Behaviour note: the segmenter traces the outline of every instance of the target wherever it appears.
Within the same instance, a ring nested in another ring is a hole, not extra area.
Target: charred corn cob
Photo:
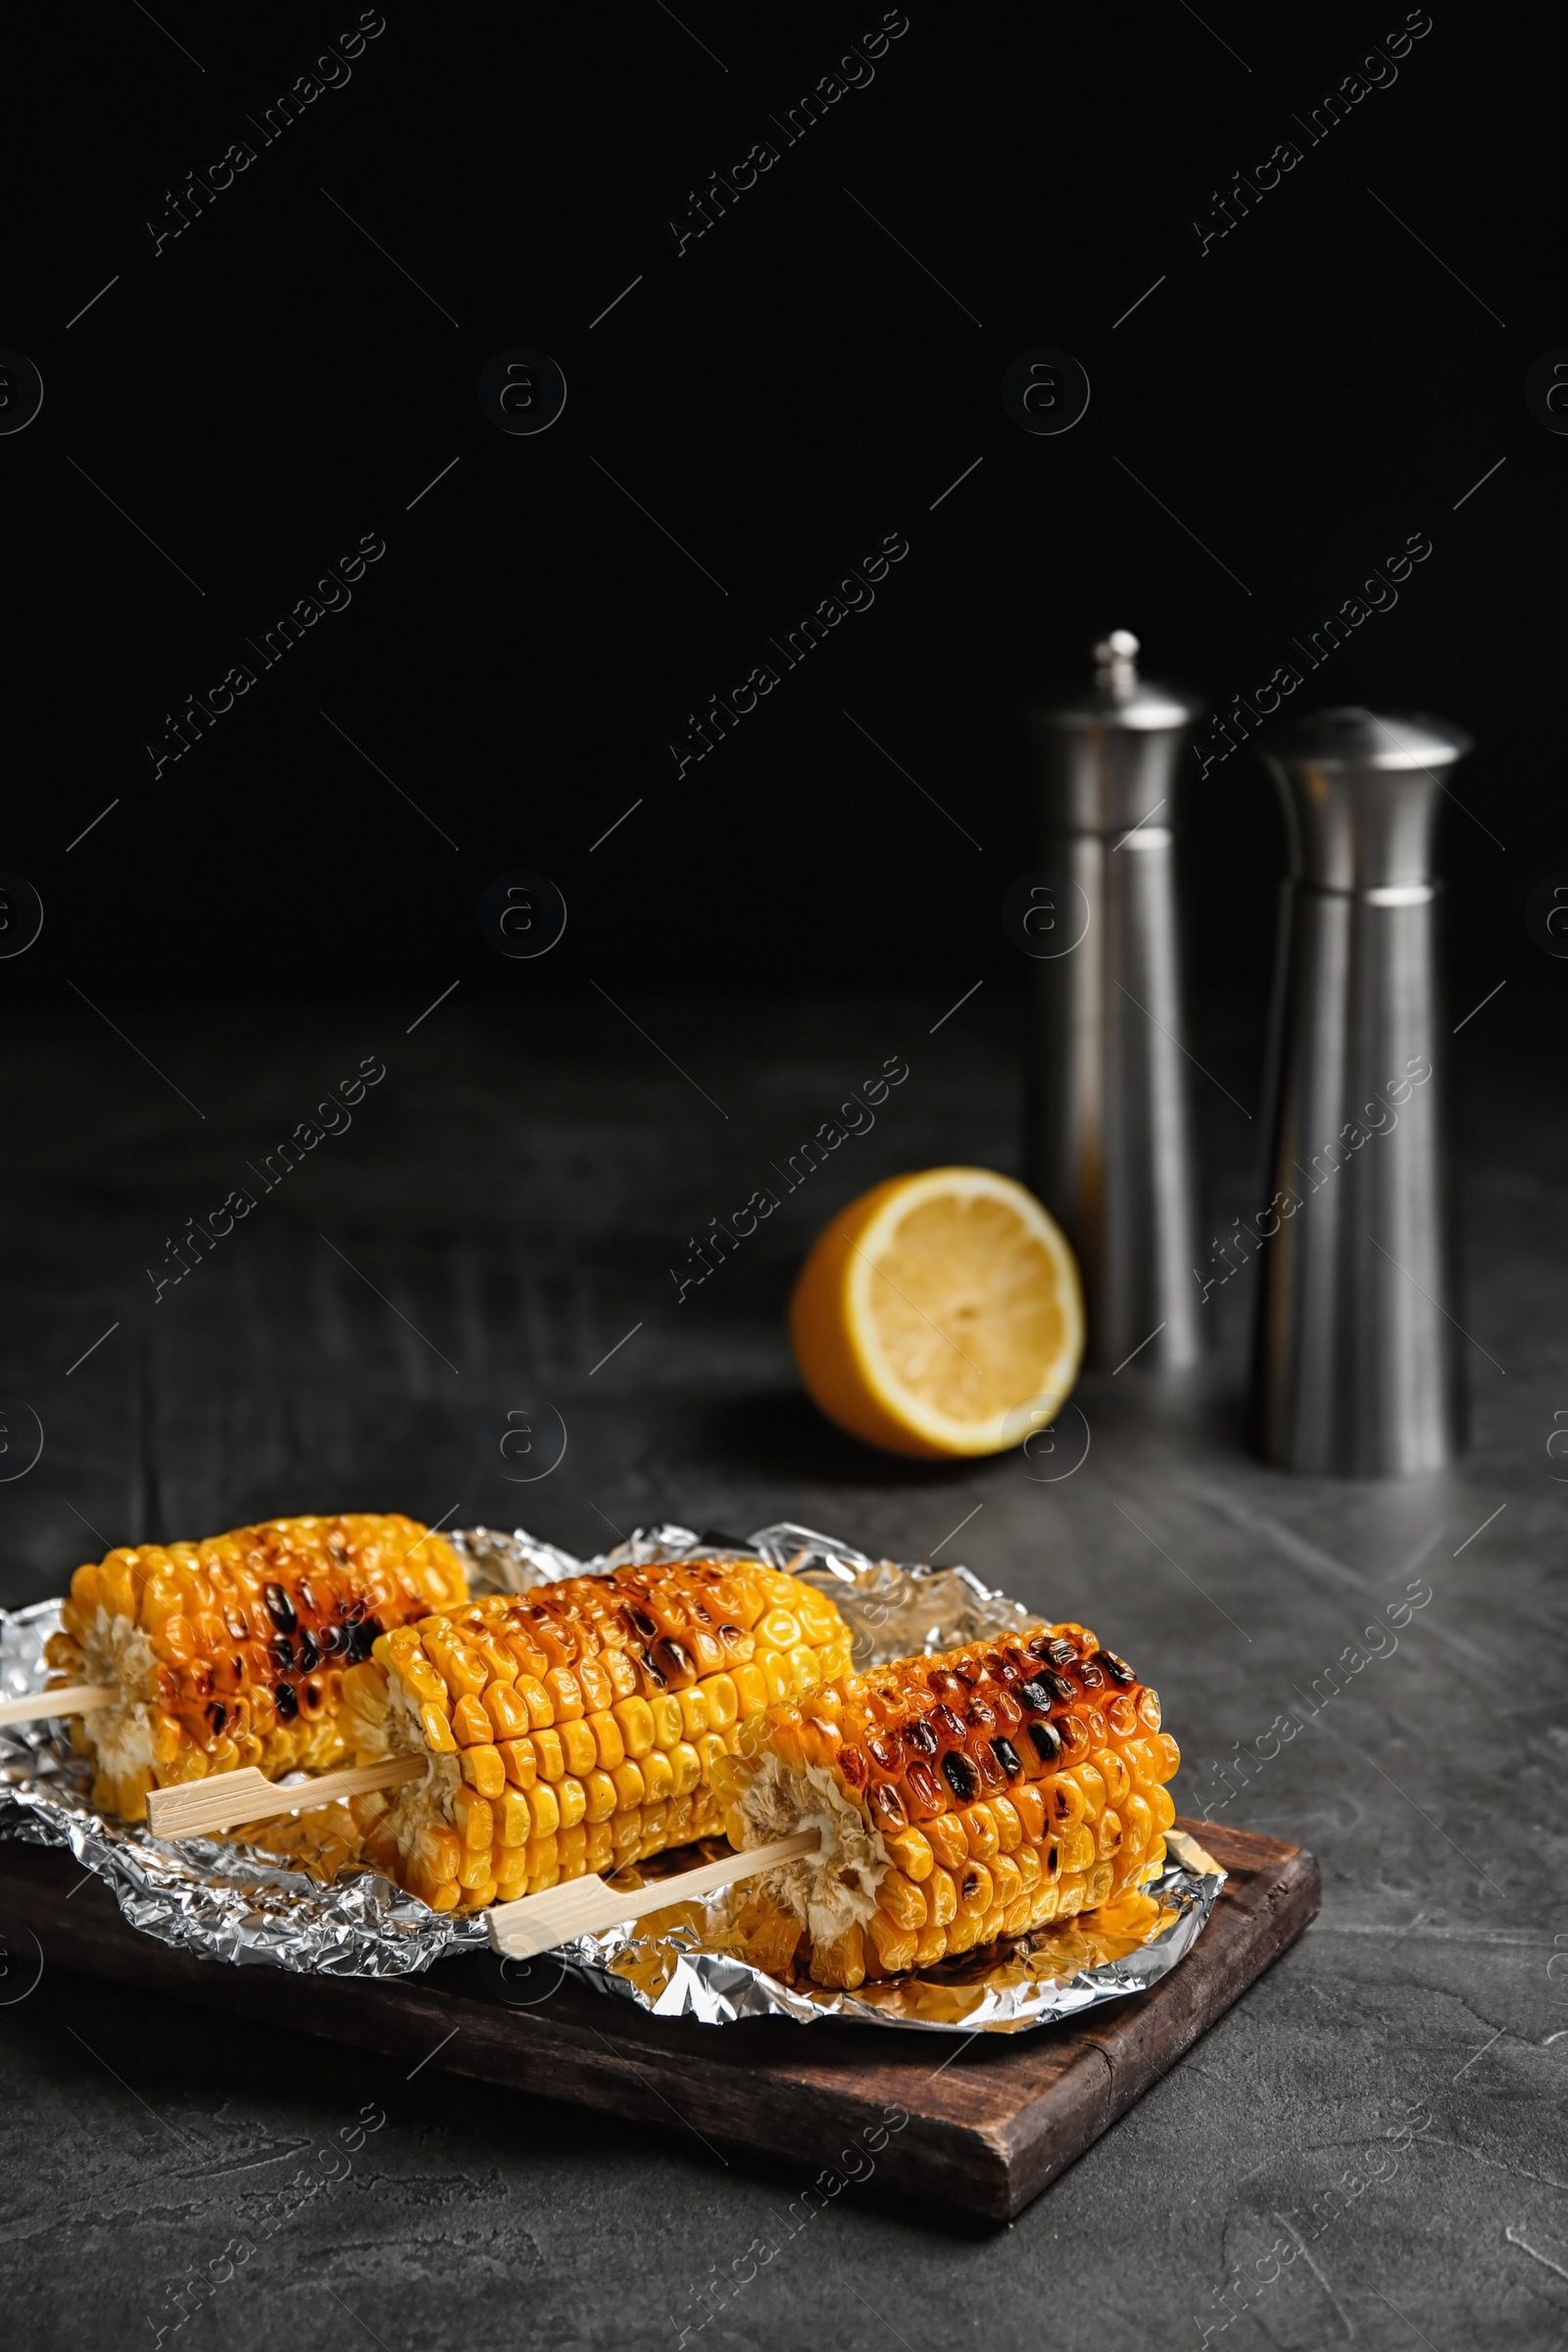
[[[788,1575],[754,1561],[681,1561],[562,1581],[386,1633],[344,1676],[344,1696],[356,1719],[356,1759],[365,1764],[413,1753],[428,1757],[428,1771],[396,1791],[353,1800],[368,1858],[436,1910],[474,1909],[641,1859],[724,1828],[711,1777],[731,1748],[738,1720],[805,1694],[850,1667],[851,1634],[831,1602]]]
[[[1158,1696],[1085,1628],[1067,1622],[1031,1636],[901,1662],[822,1686],[803,1701],[777,1703],[740,1728],[735,1759],[714,1772],[732,1843],[743,1848],[818,1825],[821,1848],[759,1879],[736,1910],[750,1952],[774,1974],[803,1959],[816,1982],[848,1989],[1092,1909],[1157,1873],[1175,1809],[1164,1787],[1180,1763],[1177,1743],[1161,1731]]]
[[[295,1769],[318,1771],[349,1760],[343,1726],[342,1676],[384,1633],[467,1596],[464,1567],[447,1542],[398,1514],[277,1519],[203,1542],[120,1548],[76,1571],[46,1654],[54,1686],[88,1683],[115,1690],[115,1701],[74,1721],[73,1743],[96,1761],[93,1803],[132,1821],[145,1818],[147,1790],[252,1765],[273,1779]]]

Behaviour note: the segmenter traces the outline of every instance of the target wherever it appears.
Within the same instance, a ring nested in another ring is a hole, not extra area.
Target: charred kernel
[[[962,1876],[959,1890],[965,1902],[971,1902],[977,1893],[981,1883],[978,1871],[971,1866]]]
[[[974,1765],[962,1750],[952,1750],[943,1759],[942,1770],[955,1796],[961,1804],[973,1801],[980,1794],[980,1778]]]
[[[283,1681],[277,1687],[273,1695],[277,1715],[283,1722],[290,1722],[297,1718],[299,1711],[299,1699],[293,1685]]]
[[[319,1709],[323,1701],[324,1694],[322,1687],[318,1681],[312,1679],[299,1686],[299,1698],[308,1711],[314,1712]]]
[[[961,1743],[964,1738],[964,1725],[953,1709],[942,1703],[934,1708],[928,1720],[934,1731],[947,1740]]]
[[[990,1746],[982,1740],[975,1743],[969,1752],[971,1761],[977,1771],[985,1793],[993,1793],[1006,1786],[1004,1775]]]
[[[275,1582],[266,1584],[264,1595],[269,1614],[279,1631],[286,1634],[292,1632],[297,1624],[297,1615],[292,1602],[283,1587]]]
[[[1036,1691],[1045,1691],[1054,1702],[1067,1703],[1078,1697],[1078,1686],[1062,1674],[1050,1669],[1041,1669],[1019,1695],[1032,1704],[1038,1702],[1035,1696]]]
[[[657,1668],[662,1685],[673,1690],[689,1688],[697,1679],[697,1670],[689,1652],[681,1642],[672,1636],[664,1636],[652,1644],[650,1656]]]
[[[313,1630],[307,1629],[300,1633],[297,1645],[298,1663],[301,1670],[308,1673],[314,1672],[320,1663],[320,1651]]]
[[[1123,1690],[1130,1690],[1136,1684],[1136,1677],[1130,1666],[1117,1654],[1102,1648],[1095,1652],[1091,1662],[1102,1669],[1109,1677],[1111,1682]]]
[[[917,1804],[926,1811],[939,1813],[945,1810],[948,1802],[947,1791],[929,1763],[917,1758],[907,1769],[905,1778],[905,1786]]]
[[[360,1663],[369,1658],[375,1641],[380,1638],[383,1630],[379,1620],[371,1616],[350,1626],[348,1630],[348,1644],[346,1655],[351,1663]]]
[[[1022,1763],[1015,1749],[1006,1738],[999,1737],[992,1740],[990,1746],[1002,1768],[1009,1780],[1019,1778],[1022,1772]]]
[[[885,1731],[868,1736],[865,1742],[866,1750],[872,1762],[884,1772],[895,1777],[903,1771],[905,1760],[905,1745],[898,1733]]]
[[[1054,1720],[1052,1726],[1061,1740],[1063,1751],[1069,1763],[1075,1764],[1087,1758],[1094,1743],[1087,1727],[1079,1716],[1070,1713]]]
[[[288,1671],[293,1667],[294,1661],[293,1645],[286,1634],[278,1634],[268,1643],[268,1654],[274,1666],[281,1671]]]
[[[1077,1665],[1076,1678],[1079,1685],[1086,1691],[1103,1690],[1106,1686],[1106,1677],[1100,1666],[1092,1659],[1086,1659]]]
[[[940,1745],[939,1738],[927,1720],[921,1717],[906,1727],[903,1737],[907,1747],[918,1757],[931,1757],[937,1753]]]
[[[623,1613],[632,1631],[645,1642],[651,1642],[658,1639],[660,1630],[657,1623],[647,1611],[628,1604]]]
[[[1052,1766],[1060,1760],[1064,1751],[1064,1740],[1056,1726],[1048,1721],[1036,1721],[1029,1726],[1029,1737],[1042,1762]]]
[[[297,1582],[296,1589],[300,1601],[313,1618],[321,1613],[312,1588],[307,1577],[301,1576]]]
[[[989,1731],[995,1726],[997,1719],[995,1711],[983,1699],[976,1697],[970,1700],[964,1711],[963,1719],[968,1728]]]
[[[940,1699],[962,1697],[964,1693],[964,1686],[957,1675],[950,1671],[936,1671],[928,1674],[925,1678],[929,1690]]]
[[[898,1789],[889,1783],[873,1782],[867,1792],[867,1803],[876,1827],[886,1835],[897,1835],[909,1828],[907,1812]]]
[[[221,1702],[213,1702],[207,1709],[208,1716],[215,1738],[222,1735],[227,1719],[227,1710]]]

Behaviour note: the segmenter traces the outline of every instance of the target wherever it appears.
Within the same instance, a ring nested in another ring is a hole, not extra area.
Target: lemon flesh
[[[790,1307],[792,1334],[803,1378],[820,1407],[853,1433],[891,1450],[926,1456],[989,1453],[1006,1449],[1051,1421],[1074,1383],[1083,1347],[1083,1307],[1077,1269],[1066,1240],[1031,1194],[1011,1180],[988,1170],[953,1167],[891,1179],[843,1209],[813,1246]]]

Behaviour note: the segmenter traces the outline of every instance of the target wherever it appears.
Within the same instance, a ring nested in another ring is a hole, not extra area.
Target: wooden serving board
[[[876,2183],[899,2197],[1002,2223],[1015,2215],[1119,2118],[1305,1929],[1320,1907],[1320,1872],[1303,1847],[1208,1822],[1183,1823],[1231,1874],[1190,1955],[1152,1990],[1092,2011],[1083,2022],[972,2039],[822,2022],[806,2028],[778,2019],[722,2027],[658,2018],[559,1977],[559,1963],[534,1961],[527,1979],[485,1954],[443,1961],[421,1976],[388,1982],[291,1975],[265,1965],[234,1965],[182,1954],[125,1925],[110,1893],[62,1852],[0,1840],[0,1928],[28,1927],[43,1948],[46,1968],[84,1973],[216,2009],[641,2121],[745,2158],[801,2166],[804,2184],[822,2168],[864,2169],[850,2153],[864,2131],[877,2147]],[[885,2109],[909,2119],[882,2140]]]

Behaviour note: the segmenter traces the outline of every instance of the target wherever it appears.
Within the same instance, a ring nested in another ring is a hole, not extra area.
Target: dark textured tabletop
[[[793,1266],[829,1210],[889,1171],[953,1159],[1016,1166],[1017,1086],[1011,1008],[980,1000],[931,1033],[941,1003],[663,1004],[544,1004],[343,1012],[115,1010],[123,1040],[87,1012],[12,1023],[5,1152],[4,1385],[42,1420],[42,1458],[0,1490],[4,1600],[41,1598],[110,1543],[207,1534],[254,1515],[356,1507],[533,1529],[583,1552],[662,1517],[739,1533],[789,1516],[901,1557],[961,1558],[1028,1603],[1088,1622],[1156,1682],[1184,1752],[1180,1806],[1310,1844],[1325,1879],[1319,1921],[1160,2084],[1008,2229],[986,2235],[878,2202],[874,2179],[783,2243],[796,2180],[719,2162],[684,2131],[624,2124],[184,2010],[54,1971],[0,2014],[0,2305],[8,2346],[341,2346],[832,2348],[1257,2346],[1559,2347],[1568,2336],[1568,1915],[1561,1556],[1568,1456],[1561,1179],[1567,1122],[1554,1055],[1496,1059],[1494,1037],[1460,1039],[1473,1450],[1454,1476],[1380,1486],[1293,1481],[1251,1463],[1240,1444],[1243,1280],[1212,1293],[1213,1357],[1200,1379],[1086,1381],[1051,1450],[949,1467],[876,1458],[820,1423],[795,1383],[780,1312]],[[677,1293],[698,1241],[891,1056],[909,1064],[882,1110],[700,1287]],[[1202,1085],[1213,1231],[1247,1207],[1256,1040],[1219,1006],[1197,1041],[1237,1106]],[[367,1058],[386,1074],[290,1174],[264,1190],[269,1152]],[[260,2224],[316,2145],[350,2135],[377,2118],[345,2174],[261,2241]],[[168,1203],[203,1220],[238,1185],[257,1209],[175,1285]],[[508,1484],[495,1435],[508,1409],[526,1409],[546,1475]]]

